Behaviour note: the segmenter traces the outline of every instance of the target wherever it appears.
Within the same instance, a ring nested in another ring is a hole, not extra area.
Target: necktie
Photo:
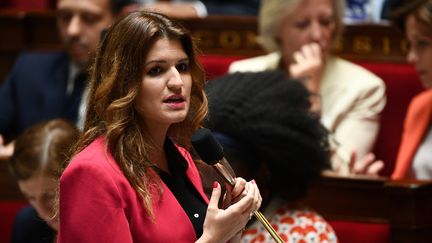
[[[83,73],[80,73],[75,77],[74,82],[74,87],[72,93],[67,96],[65,102],[64,109],[64,117],[68,119],[73,122],[77,122],[76,121],[78,117],[78,112],[80,104],[82,97],[82,95],[87,83],[87,75]]]

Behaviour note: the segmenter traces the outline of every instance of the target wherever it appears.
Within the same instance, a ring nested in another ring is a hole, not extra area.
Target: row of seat
[[[334,227],[341,242],[404,242],[417,236],[420,241],[432,236],[432,225],[430,221],[419,216],[425,207],[418,199],[420,194],[422,201],[431,202],[432,183],[404,182],[396,184],[386,179],[371,180],[342,178],[325,178],[311,192],[306,201],[327,218]],[[354,61],[381,77],[387,86],[387,104],[382,114],[380,131],[374,151],[379,159],[383,159],[387,163],[382,175],[387,176],[392,172],[402,130],[402,126],[407,106],[412,97],[422,89],[414,70],[411,66],[403,62],[404,42],[399,33],[388,26],[347,26],[345,40],[336,50],[340,55]],[[183,22],[199,40],[203,53],[200,57],[207,75],[207,80],[226,74],[229,64],[236,60],[263,53],[255,42],[256,30],[256,20],[251,18],[220,19],[216,17],[203,20],[187,20]],[[31,13],[0,11],[0,29],[9,34],[8,38],[0,38],[0,80],[4,79],[16,56],[23,49],[56,50],[61,47],[55,27],[54,12]],[[4,164],[0,164],[0,227],[0,235],[8,237],[15,214],[25,203]],[[401,205],[401,201],[405,203],[400,207],[406,209],[404,216],[412,221],[397,220],[397,210],[391,210],[393,205]],[[8,242],[7,237],[4,242]]]

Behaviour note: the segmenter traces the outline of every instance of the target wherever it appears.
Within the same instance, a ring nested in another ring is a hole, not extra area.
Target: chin
[[[186,118],[187,117],[184,116],[180,117],[172,119],[172,124],[174,124],[183,122]]]
[[[427,78],[422,78],[421,81],[423,87],[428,89],[431,88],[432,88],[432,80]]]

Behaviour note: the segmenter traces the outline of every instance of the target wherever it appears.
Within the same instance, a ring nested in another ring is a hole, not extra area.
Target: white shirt
[[[430,126],[428,132],[425,137],[418,149],[414,157],[411,172],[414,178],[422,180],[428,180],[432,179],[432,126]]]

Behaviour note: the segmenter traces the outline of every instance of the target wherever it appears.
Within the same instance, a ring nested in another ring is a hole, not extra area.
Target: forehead
[[[58,10],[63,11],[85,12],[99,13],[103,14],[104,13],[111,13],[111,9],[110,0],[58,0],[57,7]]]
[[[40,174],[38,174],[26,180],[20,180],[19,179],[18,184],[20,188],[25,194],[30,195],[37,195],[53,190],[55,186],[55,182],[53,177],[48,176]]]
[[[293,17],[298,16],[310,15],[323,14],[331,14],[335,11],[335,7],[334,0],[304,0],[300,1],[297,1],[299,2],[292,7],[294,8],[289,9],[287,14],[293,16]]]
[[[418,20],[414,15],[411,15],[407,17],[406,24],[406,31],[408,35],[413,34],[419,35],[422,36],[432,37],[432,30],[431,26]]]
[[[156,40],[154,44],[151,47],[148,53],[147,57],[148,61],[150,61],[155,58],[172,57],[178,57],[183,58],[187,57],[183,47],[180,41],[174,39],[174,40],[166,38],[163,38]]]

